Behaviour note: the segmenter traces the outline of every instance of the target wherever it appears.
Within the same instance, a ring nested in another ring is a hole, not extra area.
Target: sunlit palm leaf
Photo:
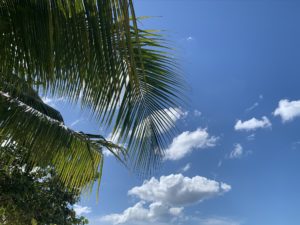
[[[82,133],[75,132],[65,127],[62,122],[55,120],[18,100],[12,98],[7,94],[0,92],[0,143],[3,145],[9,145],[12,141],[16,146],[20,145],[29,149],[28,157],[24,159],[24,163],[30,163],[34,166],[44,166],[53,165],[56,169],[62,180],[67,186],[79,188],[85,187],[92,184],[95,179],[100,179],[100,171],[102,170],[103,158],[102,149],[107,148],[116,153],[124,151],[119,146],[107,141],[99,135],[93,136]]]
[[[57,97],[62,97],[71,102],[80,103],[84,109],[89,110],[101,123],[113,128],[113,134],[119,134],[119,141],[127,146],[129,153],[130,161],[134,168],[149,172],[163,156],[163,150],[173,134],[173,122],[165,109],[172,107],[177,107],[183,90],[183,81],[179,75],[173,60],[161,37],[155,33],[141,30],[137,27],[132,1],[130,0],[1,0],[0,8],[0,81],[13,80],[15,76],[26,80],[27,84],[39,91]]]

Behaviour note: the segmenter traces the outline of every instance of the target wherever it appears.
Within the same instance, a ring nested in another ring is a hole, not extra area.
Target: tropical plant
[[[54,168],[50,167],[43,168],[39,167],[32,167],[26,164],[24,159],[28,153],[27,149],[18,147],[12,144],[5,147],[0,147],[0,224],[7,225],[26,225],[31,224],[50,225],[81,225],[88,224],[87,218],[77,216],[75,211],[73,208],[74,204],[79,201],[80,193],[80,189],[67,189],[62,183],[56,173]],[[11,160],[12,155],[14,159],[9,163],[7,161]],[[11,166],[7,167],[8,164]]]
[[[102,148],[108,148],[117,157],[136,171],[151,172],[163,156],[163,150],[174,133],[174,127],[170,109],[178,106],[183,95],[184,84],[170,50],[160,34],[155,31],[139,29],[132,0],[0,0],[0,144],[4,146],[13,143],[19,146],[24,146],[30,151],[25,163],[35,166],[53,165],[65,185],[77,188],[86,187],[94,182],[96,176],[100,182],[103,160]],[[76,132],[65,126],[60,113],[47,105],[41,100],[40,95],[47,95],[53,98],[62,98],[73,104],[78,104],[102,125],[112,130],[112,134],[118,137],[116,143],[108,142],[103,136]]]

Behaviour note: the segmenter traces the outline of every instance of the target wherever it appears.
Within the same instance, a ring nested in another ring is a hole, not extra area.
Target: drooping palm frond
[[[95,179],[100,179],[103,163],[103,158],[102,149],[106,148],[116,153],[125,153],[122,148],[106,140],[101,135],[91,135],[73,131],[64,126],[63,122],[54,119],[42,113],[38,110],[0,91],[0,141],[2,148],[13,143],[16,147],[21,146],[27,148],[29,152],[24,160],[24,164],[31,164],[31,167],[36,166],[54,166],[61,178],[63,183],[67,186],[74,188],[82,188],[93,184]],[[117,155],[120,157],[123,155]]]
[[[126,143],[131,163],[135,169],[142,168],[144,172],[150,171],[163,156],[163,150],[173,134],[173,122],[167,110],[178,106],[184,84],[183,80],[178,74],[175,62],[169,54],[162,37],[153,32],[141,30],[137,26],[132,0],[0,0],[0,82],[8,80],[19,82],[15,77],[24,79],[28,85],[41,92],[50,94],[57,97],[62,97],[71,102],[80,103],[84,109],[88,110],[103,124],[113,128],[113,134],[119,134],[119,143]],[[30,117],[23,117],[24,121],[28,122]],[[48,139],[48,145],[53,145]],[[59,135],[60,140],[65,137]]]

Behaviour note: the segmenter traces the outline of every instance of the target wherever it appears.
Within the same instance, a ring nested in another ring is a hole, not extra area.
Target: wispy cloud
[[[253,153],[251,152],[253,151],[249,150],[246,151],[243,146],[239,143],[235,143],[232,150],[227,157],[226,155],[227,160],[228,159],[239,159],[245,157],[246,157],[251,154]]]
[[[208,218],[194,218],[198,223],[200,225],[240,225],[243,224],[239,221],[236,221],[228,218],[220,217],[212,217]]]
[[[253,110],[259,106],[259,104],[260,103],[256,102],[255,103],[244,111],[249,112]]]
[[[182,169],[181,167],[180,171],[184,173],[185,172],[186,172],[191,169],[191,163],[186,164]]]
[[[244,152],[244,150],[241,144],[236,144],[235,143],[234,148],[230,153],[229,157],[230,159],[234,159],[241,158],[243,156]]]
[[[258,107],[260,103],[258,102],[261,102],[263,100],[263,96],[261,93],[258,97],[258,101],[257,101],[250,106],[250,107],[245,110],[246,114],[247,113],[254,110],[254,109]]]
[[[74,121],[70,124],[70,127],[74,127],[75,126],[82,121],[82,119],[78,119]]]
[[[193,111],[194,116],[199,117],[203,114],[198,110],[194,110],[194,113]]]
[[[247,140],[250,141],[251,141],[255,140],[255,136],[257,135],[253,134],[250,134],[252,135],[247,136]]]
[[[299,149],[300,143],[300,141],[296,141],[292,143],[292,149],[294,150]]]
[[[222,166],[223,162],[223,160],[219,160],[217,166],[218,168]]]

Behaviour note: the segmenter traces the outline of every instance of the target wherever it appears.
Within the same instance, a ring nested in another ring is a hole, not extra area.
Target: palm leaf
[[[99,173],[102,169],[103,160],[102,149],[107,148],[114,152],[124,152],[122,148],[108,141],[99,135],[93,136],[86,134],[73,131],[64,126],[62,122],[55,120],[33,108],[14,98],[12,98],[7,94],[0,92],[0,142],[3,147],[12,143],[17,146],[19,145],[29,149],[28,157],[24,159],[24,163],[43,167],[51,165],[55,167],[65,185],[74,188],[82,188],[93,184],[94,180],[101,178]]]
[[[59,111],[58,111],[44,103],[42,99],[39,96],[36,91],[23,80],[16,77],[19,81],[16,83],[10,80],[7,80],[0,83],[0,90],[4,93],[6,93],[11,97],[18,100],[45,115],[51,118],[60,122],[64,122],[62,116]]]
[[[163,150],[174,133],[173,122],[166,109],[177,107],[182,102],[179,98],[183,96],[184,84],[183,80],[179,75],[176,63],[170,54],[162,37],[154,32],[139,29],[137,25],[132,0],[1,0],[0,5],[0,82],[10,80],[17,86],[19,78],[25,80],[28,85],[35,88],[39,94],[49,94],[55,97],[63,97],[71,103],[80,103],[83,109],[88,110],[101,124],[113,128],[113,135],[120,134],[118,142],[127,146],[130,159],[129,163],[135,169],[147,172],[151,171],[163,156]],[[53,137],[54,144],[48,140],[48,145],[53,145],[58,149],[58,145]],[[26,109],[18,111],[20,115]],[[10,119],[11,115],[7,115],[6,119]],[[37,126],[31,129],[41,129]],[[30,130],[32,135],[36,130]],[[76,177],[80,175],[76,174],[71,175]],[[81,152],[84,147],[80,145]],[[32,112],[34,116],[39,117]]]

